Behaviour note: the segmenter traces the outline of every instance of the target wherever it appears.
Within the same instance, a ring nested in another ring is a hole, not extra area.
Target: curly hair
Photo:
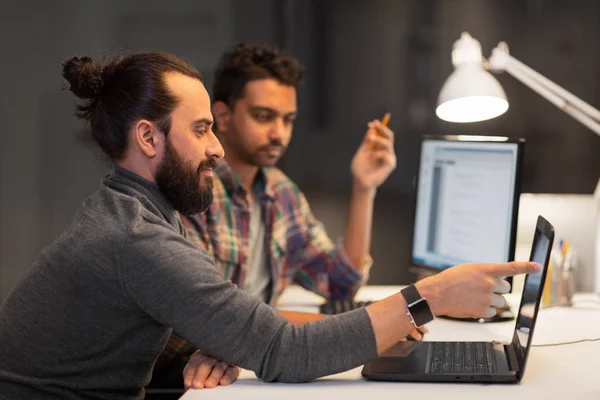
[[[295,57],[283,54],[277,48],[264,44],[241,43],[235,46],[221,56],[216,70],[213,88],[213,102],[222,101],[231,108],[237,100],[243,97],[246,85],[249,81],[264,79],[274,79],[283,84],[297,88],[302,78],[303,68]]]

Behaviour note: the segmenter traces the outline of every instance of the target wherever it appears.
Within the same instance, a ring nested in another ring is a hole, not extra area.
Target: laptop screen
[[[523,141],[500,137],[426,136],[422,141],[417,180],[417,192],[411,264],[437,269],[444,269],[457,264],[481,262],[506,262],[512,260],[514,253],[519,190],[520,163]]]
[[[518,345],[515,346],[521,367],[523,366],[531,343],[534,326],[541,300],[545,277],[554,236],[554,231],[551,225],[544,219],[540,216],[535,230],[530,259],[540,264],[544,267],[541,272],[534,274],[529,274],[525,277],[525,281],[520,305],[515,328],[515,335]]]

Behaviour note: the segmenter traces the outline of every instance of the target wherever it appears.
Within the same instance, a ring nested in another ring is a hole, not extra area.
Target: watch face
[[[410,312],[416,325],[420,327],[421,326],[429,322],[434,318],[427,303],[424,299],[420,299],[422,300],[413,304],[410,308]]]

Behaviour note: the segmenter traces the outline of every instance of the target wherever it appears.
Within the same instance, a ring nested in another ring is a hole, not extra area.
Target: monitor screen
[[[466,140],[455,137],[426,138],[422,141],[417,181],[417,193],[412,255],[413,265],[443,269],[462,263],[491,262],[509,262],[514,255],[516,228],[516,214],[518,206],[521,141],[511,141],[506,138],[472,137]]]

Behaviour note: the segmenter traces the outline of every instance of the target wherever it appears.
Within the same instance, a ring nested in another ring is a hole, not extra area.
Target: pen
[[[387,114],[386,112],[381,121],[381,123],[383,126],[387,126],[391,117],[391,113],[388,112]],[[371,145],[371,150],[375,150],[376,147],[374,142]],[[378,135],[377,129],[376,132]]]
[[[391,113],[387,112],[382,119],[382,124],[383,126],[387,126],[391,117]]]

